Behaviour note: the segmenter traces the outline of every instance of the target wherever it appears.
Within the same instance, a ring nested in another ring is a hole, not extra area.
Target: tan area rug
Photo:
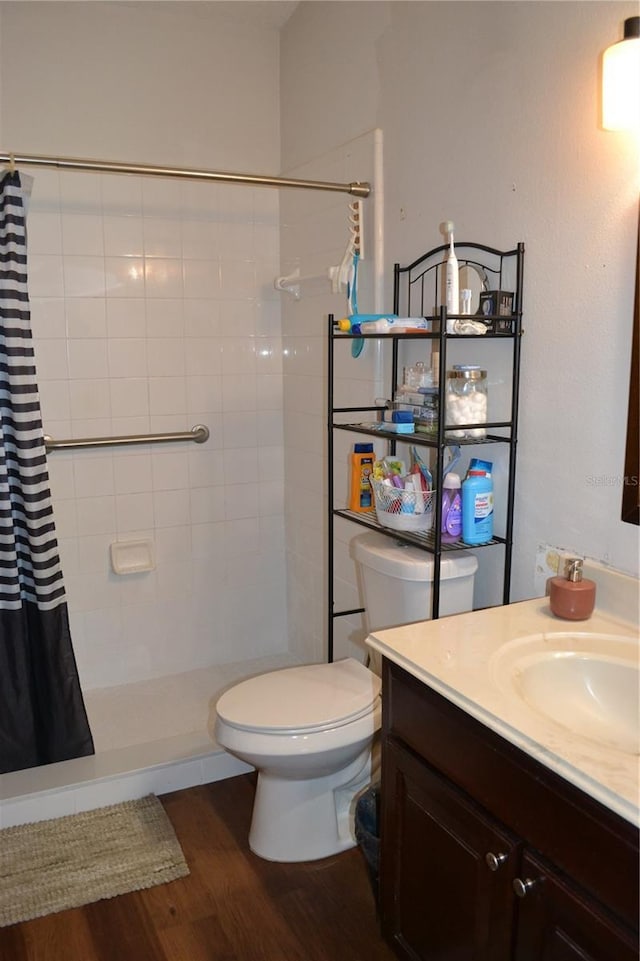
[[[0,829],[0,927],[12,924],[171,881],[190,873],[172,826],[159,800],[153,794],[143,798],[52,820]]]

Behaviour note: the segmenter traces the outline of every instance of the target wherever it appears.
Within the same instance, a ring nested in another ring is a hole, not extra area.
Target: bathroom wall
[[[600,58],[605,46],[621,37],[623,19],[638,12],[633,2],[545,3],[513,2],[404,3],[301,3],[282,31],[281,76],[282,165],[285,171],[313,168],[316,176],[330,176],[341,151],[379,126],[384,131],[385,251],[388,309],[393,262],[407,263],[442,240],[438,226],[446,218],[457,223],[457,239],[478,240],[503,249],[526,243],[523,353],[512,598],[518,600],[542,594],[544,581],[535,573],[538,544],[562,546],[632,573],[638,573],[638,529],[620,520],[638,210],[638,142],[632,135],[602,132],[598,125]],[[323,562],[326,489],[317,483],[306,501],[305,529],[313,532],[302,549],[291,532],[289,578],[303,569],[309,610],[314,610],[315,626],[307,625],[307,636],[321,637],[325,628]],[[324,370],[322,304],[307,295],[294,316],[284,308],[285,349],[305,329],[305,356],[315,355],[315,373]],[[314,455],[323,444],[323,386],[319,375],[313,389],[317,423],[306,409],[305,435],[286,433],[286,473],[301,462],[319,464]],[[287,225],[296,220],[293,197],[283,209],[282,256],[297,256],[302,272],[318,261],[317,236],[287,235]],[[493,601],[490,568],[479,581],[475,605]],[[340,580],[354,576],[345,548],[339,561]],[[349,650],[350,633],[345,629],[340,649]],[[287,369],[285,364],[285,409],[289,412]],[[491,553],[484,551],[481,563],[491,568]]]
[[[212,430],[209,442],[49,454],[51,481],[76,654],[85,690],[287,650],[283,504],[282,376],[279,297],[272,285],[279,268],[279,191],[171,180],[30,169],[35,182],[28,225],[33,326],[45,431],[55,438],[184,430],[203,422]],[[258,20],[229,19],[215,4],[3,3],[0,8],[0,144],[8,151],[264,173],[279,172],[278,33]],[[118,577],[109,568],[109,544],[141,537],[152,541],[157,563],[154,572]]]

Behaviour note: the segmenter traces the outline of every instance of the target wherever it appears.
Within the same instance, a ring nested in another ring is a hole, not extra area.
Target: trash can
[[[379,859],[380,844],[379,829],[379,808],[380,784],[374,784],[363,793],[356,802],[355,817],[355,837],[365,859],[374,895],[377,903],[378,893]]]

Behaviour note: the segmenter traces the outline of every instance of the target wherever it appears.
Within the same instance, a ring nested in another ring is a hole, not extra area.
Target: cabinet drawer
[[[472,797],[532,847],[541,852],[636,931],[638,926],[638,833],[635,827],[484,726],[396,665],[385,659],[383,675],[383,728],[385,740],[402,742]]]

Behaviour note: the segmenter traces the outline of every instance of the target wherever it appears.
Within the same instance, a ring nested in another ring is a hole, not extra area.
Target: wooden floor
[[[179,838],[191,872],[188,878],[17,925],[0,929],[0,961],[392,961],[396,957],[380,938],[372,891],[363,855],[357,847],[332,858],[297,864],[277,864],[257,858],[248,848],[247,839],[254,789],[254,775],[246,775],[166,795],[161,798]]]

